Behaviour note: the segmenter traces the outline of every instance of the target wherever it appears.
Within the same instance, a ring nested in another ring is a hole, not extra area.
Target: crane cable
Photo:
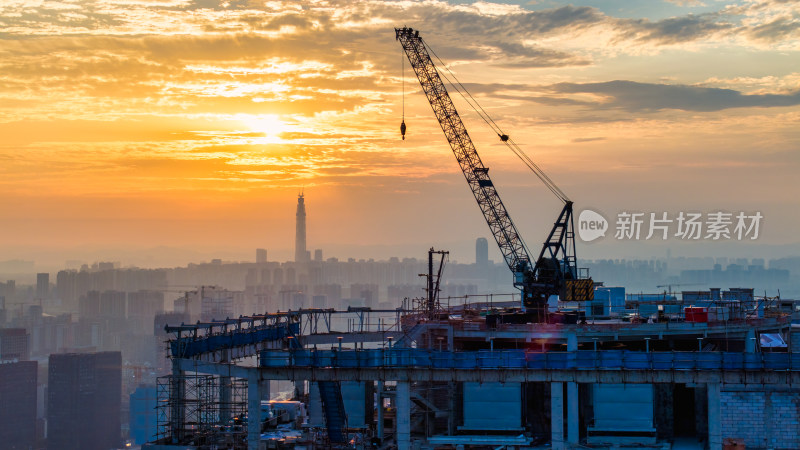
[[[404,62],[406,57],[404,51],[401,54],[401,73],[402,95],[402,117],[400,129],[401,135],[402,140],[404,140],[406,131],[406,125],[404,121],[404,115],[405,93],[405,79]]]
[[[451,81],[445,73],[441,74],[478,115],[501,139],[512,152],[532,171],[555,196],[565,203],[570,201],[566,195],[544,171],[510,138],[488,114],[461,82],[457,78],[455,75],[428,44],[423,41],[423,45],[430,51],[439,62],[441,67],[445,69],[455,81]]]

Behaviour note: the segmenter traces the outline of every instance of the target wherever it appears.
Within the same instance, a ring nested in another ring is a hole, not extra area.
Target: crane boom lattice
[[[536,321],[547,321],[547,301],[554,294],[568,301],[583,301],[593,299],[593,283],[590,278],[580,279],[576,265],[572,203],[539,168],[504,134],[498,133],[501,139],[534,171],[550,190],[565,204],[534,264],[530,254],[500,198],[488,173],[489,169],[483,164],[442,80],[418,31],[408,28],[395,28],[396,38],[402,45],[404,50],[473,194],[499,248],[514,277],[514,285],[522,290],[522,302],[527,311],[533,314]]]
[[[484,166],[468,133],[427,50],[423,41],[418,34],[409,28],[396,29],[396,37],[401,43],[406,54],[439,123],[458,162],[470,188],[506,262],[513,273],[522,273],[531,268],[531,258],[521,238],[488,174],[489,169]],[[522,279],[514,281],[521,283]]]

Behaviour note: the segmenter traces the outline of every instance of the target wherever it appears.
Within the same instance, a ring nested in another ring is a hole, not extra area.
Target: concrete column
[[[578,349],[578,344],[577,335],[574,333],[571,333],[567,334],[567,351],[571,351],[570,352],[579,350]]]
[[[551,448],[554,450],[565,450],[564,435],[564,409],[563,386],[563,382],[551,382]]]
[[[410,390],[408,381],[398,381],[396,388],[396,414],[397,446],[399,450],[410,449],[411,442],[410,435]]]
[[[258,369],[251,369],[248,378],[248,428],[247,432],[248,450],[259,450],[260,437],[261,431],[261,382]]]
[[[447,327],[447,338],[448,346],[447,350],[449,351],[453,351],[454,349],[454,329],[451,325],[450,327]]]
[[[170,415],[170,429],[172,437],[172,443],[176,444],[180,442],[183,438],[185,415],[184,402],[185,404],[185,373],[178,367],[177,360],[172,359],[172,375],[170,379],[170,386],[169,393],[170,407],[169,411]]]
[[[745,353],[754,353],[756,350],[756,335],[755,330],[750,329],[747,332],[745,339]]]
[[[295,392],[298,397],[298,399],[305,395],[305,380],[294,381],[295,391]]]
[[[231,377],[221,376],[219,378],[219,416],[221,424],[227,424],[231,417],[232,385],[232,381]]]
[[[270,380],[265,379],[260,381],[259,382],[260,388],[259,386],[261,399],[263,401],[268,401],[272,398],[270,398],[271,393],[270,386]]]
[[[451,436],[456,434],[456,419],[455,415],[457,398],[457,393],[458,385],[454,382],[449,382],[448,385],[448,429],[447,434]]]
[[[720,393],[720,383],[707,383],[708,409],[708,428],[709,450],[722,450],[721,410]]]
[[[571,445],[577,446],[579,443],[579,407],[578,384],[575,382],[567,382],[567,442]]]
[[[384,390],[384,383],[381,381],[377,381],[377,419],[376,430],[377,438],[382,441],[384,437],[384,416],[383,399],[382,395]]]
[[[764,398],[764,416],[766,440],[767,448],[776,448],[776,440],[774,434],[774,424],[772,400],[772,392],[768,391],[763,392]]]

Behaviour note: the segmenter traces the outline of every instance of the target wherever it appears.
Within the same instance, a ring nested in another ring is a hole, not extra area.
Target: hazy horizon
[[[217,2],[204,0],[48,2],[32,6],[21,0],[0,5],[2,22],[0,141],[0,260],[22,259],[53,268],[70,260],[118,260],[124,264],[167,266],[212,259],[253,260],[255,248],[268,248],[271,260],[292,259],[296,195],[304,190],[308,202],[308,247],[339,258],[423,257],[430,246],[449,250],[456,261],[471,261],[475,237],[491,237],[416,79],[403,58],[393,27],[414,26],[502,127],[581,208],[603,211],[609,219],[621,211],[762,213],[764,219],[757,241],[625,242],[608,237],[597,243],[579,244],[578,258],[649,258],[667,254],[778,257],[800,254],[800,241],[795,233],[800,201],[790,183],[800,168],[800,72],[797,68],[800,38],[795,24],[800,5],[776,1],[688,2],[577,2],[337,2],[335,9],[312,2]],[[534,254],[562,207],[455,95],[455,101],[509,211]],[[408,129],[405,141],[398,134],[403,111]],[[491,259],[501,259],[491,243]]]

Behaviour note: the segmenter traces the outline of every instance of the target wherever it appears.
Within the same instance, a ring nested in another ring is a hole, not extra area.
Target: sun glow
[[[258,139],[262,143],[274,143],[283,142],[279,135],[290,130],[290,126],[274,114],[262,114],[258,115],[241,115],[237,118],[253,132],[263,134],[263,138]]]

